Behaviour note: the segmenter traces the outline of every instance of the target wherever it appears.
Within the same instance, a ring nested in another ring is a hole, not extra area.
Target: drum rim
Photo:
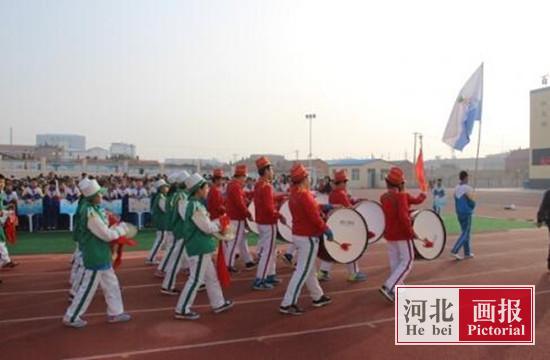
[[[413,210],[418,213],[425,211],[430,212],[437,216],[443,226],[443,233],[444,237],[443,241],[443,245],[440,250],[435,257],[431,258],[427,258],[422,255],[417,249],[416,243],[413,238],[413,244],[416,251],[422,259],[430,261],[430,260],[434,260],[438,258],[444,250],[445,248],[447,237],[447,232],[445,224],[441,216],[431,209],[416,209],[418,210]],[[414,230],[414,219],[413,221],[413,232]],[[416,237],[416,232],[415,235]]]
[[[358,206],[363,202],[369,202],[374,203],[378,205],[382,211],[382,214],[384,214],[382,204],[375,200],[363,199],[362,199],[353,206],[354,209]],[[368,242],[371,244],[373,244],[381,240],[384,236],[384,231],[382,231],[382,233],[374,240],[369,240]],[[367,223],[367,227],[368,229],[368,225]]]
[[[358,213],[357,214],[364,224],[367,231],[366,230],[365,241],[366,239],[365,244],[362,250],[360,255],[356,258],[348,262],[341,262],[335,261],[331,256],[331,262],[341,264],[349,264],[359,260],[364,254],[367,251],[369,243],[368,234],[368,225],[366,221],[362,215],[353,207],[348,207],[350,208],[341,208],[335,209],[329,212],[327,216],[327,220],[326,222],[328,227],[328,220],[332,214],[333,213],[339,210],[350,210],[356,213]],[[325,248],[325,252],[330,255],[325,246],[323,242],[327,241],[323,235],[322,238],[320,246],[322,246]]]
[[[277,220],[277,226],[278,234],[278,238],[282,241],[286,243],[291,244],[294,242],[284,238],[281,234],[280,228],[286,226],[288,226],[291,233],[291,239],[293,235],[292,232],[292,226],[287,224],[288,225],[283,225],[281,221],[279,220]],[[284,201],[279,208],[279,210],[287,203],[290,201],[288,199]],[[289,210],[290,212],[290,208],[289,206]]]

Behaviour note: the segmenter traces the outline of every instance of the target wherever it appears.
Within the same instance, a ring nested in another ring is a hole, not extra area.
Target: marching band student
[[[3,176],[0,179],[0,268],[13,268],[19,264],[11,260],[8,251],[6,244],[6,236],[4,230],[4,225],[7,220],[9,215],[7,209],[5,201],[6,197],[4,190],[5,186],[5,180]]]
[[[457,216],[461,229],[461,233],[451,251],[451,256],[456,258],[456,260],[462,260],[463,258],[458,253],[462,247],[464,250],[464,258],[470,259],[474,257],[474,255],[471,251],[470,242],[470,237],[472,218],[476,204],[473,197],[473,188],[468,185],[468,173],[465,171],[460,171],[459,176],[460,184],[455,189],[454,197],[455,199],[455,208]]]
[[[235,239],[229,242],[228,246],[228,250],[226,254],[226,262],[231,272],[237,272],[235,264],[237,248],[239,249],[239,253],[245,262],[245,270],[253,270],[256,266],[249,252],[247,240],[245,234],[245,228],[246,218],[251,219],[251,215],[248,210],[245,195],[243,189],[247,175],[247,169],[246,165],[242,164],[236,166],[233,178],[229,183],[227,187],[227,192],[226,205],[227,213],[231,221],[232,228],[236,229]]]
[[[397,284],[403,284],[405,279],[411,270],[414,259],[414,249],[413,240],[415,236],[410,215],[410,204],[421,204],[426,198],[426,193],[421,193],[418,197],[414,197],[405,191],[405,180],[403,172],[399,167],[392,167],[386,177],[387,192],[382,195],[380,199],[384,214],[386,224],[384,234],[387,241],[388,252],[391,272],[389,277],[384,284],[379,290],[389,301],[394,302],[394,289]]]
[[[312,296],[314,307],[322,307],[331,303],[332,299],[324,294],[314,270],[314,262],[317,255],[320,238],[324,234],[329,242],[334,240],[332,232],[321,218],[319,206],[311,194],[307,169],[301,164],[297,163],[292,167],[291,174],[292,186],[290,192],[289,205],[292,216],[292,229],[293,239],[297,249],[297,264],[289,283],[279,310],[282,314],[299,315],[305,313],[297,304],[304,283]]]
[[[153,195],[151,208],[152,222],[157,232],[157,236],[148,256],[148,262],[154,262],[163,244],[164,244],[165,249],[170,249],[172,244],[166,231],[166,225],[168,218],[168,210],[167,195],[169,188],[169,186],[164,179],[160,179],[154,184],[158,191]],[[157,268],[156,275],[162,278],[160,269]],[[158,236],[159,232],[161,236]]]
[[[216,249],[217,241],[213,238],[214,233],[220,232],[220,225],[210,220],[208,212],[203,204],[208,194],[209,187],[203,177],[196,173],[186,179],[185,183],[188,190],[189,197],[187,207],[185,211],[185,218],[183,231],[186,242],[185,251],[189,257],[190,267],[190,275],[176,305],[175,314],[175,319],[195,320],[199,318],[199,314],[191,310],[199,286],[204,282],[213,312],[217,314],[225,311],[233,307],[233,301],[225,300],[222,291],[212,259],[212,255]]]
[[[273,193],[273,187],[271,183],[274,177],[274,172],[271,163],[267,157],[263,156],[256,160],[256,166],[260,177],[256,183],[254,191],[255,221],[257,223],[259,234],[258,246],[261,246],[260,258],[255,280],[252,286],[254,290],[272,290],[275,285],[281,282],[276,277],[276,247],[277,223],[279,219],[286,224],[286,219],[277,211],[276,202],[278,200]]]
[[[162,278],[165,276],[168,263],[174,251],[176,244],[174,238],[173,228],[174,208],[174,198],[178,189],[176,183],[175,184],[177,174],[173,174],[167,178],[168,191],[166,195],[165,208],[165,233],[166,241],[169,246],[167,246],[162,258],[155,272],[155,276]],[[158,181],[165,180],[162,178]]]
[[[132,317],[124,311],[119,283],[112,266],[112,256],[109,243],[128,233],[128,226],[124,223],[109,227],[105,212],[100,207],[103,190],[95,180],[85,178],[78,184],[84,199],[78,215],[81,226],[79,245],[83,256],[84,270],[82,282],[63,319],[63,323],[68,327],[81,328],[86,326],[87,322],[81,318],[90,304],[99,284],[101,286],[107,306],[108,322],[113,323],[129,321]]]
[[[343,207],[350,208],[356,201],[349,196],[346,188],[348,180],[345,170],[340,170],[334,174],[333,187],[329,196],[329,204],[335,207]],[[359,270],[358,260],[354,262],[346,265],[348,272],[348,282],[359,282],[367,280],[367,275]],[[326,281],[330,280],[330,272],[332,268],[332,264],[333,263],[321,260],[320,269],[318,277],[320,281]]]
[[[188,267],[189,260],[185,252],[185,247],[186,243],[184,228],[185,230],[185,216],[187,205],[187,201],[186,186],[185,182],[190,176],[188,172],[184,170],[176,174],[172,178],[172,183],[176,186],[176,190],[171,199],[170,211],[168,228],[172,229],[174,241],[171,252],[166,260],[166,270],[161,289],[161,293],[168,295],[176,295],[180,292],[175,288],[177,274],[178,274],[182,266]]]
[[[209,213],[212,220],[215,220],[222,216],[226,213],[225,200],[222,193],[223,186],[225,181],[224,178],[224,173],[222,169],[214,169],[213,173],[212,182],[212,186],[209,192],[207,202],[207,208]]]

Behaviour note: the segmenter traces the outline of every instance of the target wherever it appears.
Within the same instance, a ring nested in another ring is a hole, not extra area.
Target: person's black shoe
[[[294,304],[295,305],[285,306],[280,306],[279,311],[281,313],[287,315],[291,315],[298,316],[304,314],[304,310],[301,309],[298,305]]]
[[[322,295],[318,300],[314,300],[313,302],[313,306],[316,307],[322,307],[327,305],[331,303],[332,301],[333,300],[329,297],[325,295]]]
[[[257,266],[258,265],[254,262],[249,262],[245,264],[245,270],[249,271],[255,269]]]

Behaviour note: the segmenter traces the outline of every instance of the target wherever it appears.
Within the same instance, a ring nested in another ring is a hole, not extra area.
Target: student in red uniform
[[[347,192],[347,183],[348,179],[345,170],[335,172],[333,181],[334,185],[329,195],[329,204],[335,207],[344,207],[348,208],[352,207],[356,200],[351,198]],[[346,265],[348,272],[348,282],[359,282],[367,280],[367,275],[359,270],[358,260],[354,262]],[[326,281],[330,280],[330,273],[333,263],[326,261],[321,261],[318,277],[320,281]]]
[[[334,240],[333,234],[321,217],[319,206],[310,192],[308,173],[304,166],[298,163],[293,166],[291,172],[292,186],[290,192],[289,205],[292,216],[292,228],[293,240],[297,250],[297,261],[296,268],[291,278],[282,302],[280,306],[280,313],[294,315],[300,315],[304,312],[297,304],[304,283],[308,289],[313,300],[313,307],[322,307],[331,303],[331,297],[325,296],[314,271],[314,263],[317,255],[320,237],[325,235],[328,241]]]
[[[272,183],[274,176],[274,172],[271,163],[267,157],[262,156],[256,160],[257,169],[260,177],[256,183],[254,191],[255,221],[258,225],[259,237],[259,243],[262,249],[256,276],[253,286],[253,290],[272,290],[275,285],[281,282],[276,277],[276,247],[277,223],[279,219],[286,224],[286,219],[277,211],[276,202],[280,199],[274,195]]]
[[[414,259],[414,253],[413,240],[415,236],[413,231],[410,213],[410,204],[421,204],[426,198],[426,193],[421,193],[418,197],[414,197],[405,191],[405,178],[402,170],[397,167],[392,167],[386,178],[387,190],[380,198],[384,213],[386,226],[384,233],[384,237],[386,238],[391,272],[390,276],[379,290],[389,301],[394,302],[394,289],[397,284],[403,284],[412,267]]]
[[[215,220],[221,217],[226,213],[225,200],[222,194],[222,189],[224,185],[224,173],[222,169],[214,169],[213,173],[212,182],[212,186],[210,189],[207,200],[207,208],[210,215],[211,220]]]
[[[236,166],[233,178],[229,183],[227,187],[226,204],[227,213],[231,221],[231,226],[235,231],[235,239],[229,242],[228,246],[228,250],[226,254],[226,262],[231,272],[237,272],[235,265],[237,250],[245,262],[245,266],[246,270],[250,270],[255,269],[256,265],[251,256],[248,247],[247,240],[245,234],[245,223],[247,218],[251,220],[251,215],[248,209],[245,194],[243,189],[247,176],[247,169],[246,165],[242,164]]]

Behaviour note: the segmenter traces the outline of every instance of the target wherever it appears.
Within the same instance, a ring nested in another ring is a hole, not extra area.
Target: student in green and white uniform
[[[163,240],[162,245],[157,248],[164,247],[165,251],[163,255],[162,260],[158,265],[155,275],[158,277],[164,277],[164,270],[165,259],[170,249],[172,248],[173,240],[172,232],[168,230],[168,223],[170,210],[169,197],[168,198],[169,184],[163,179],[156,181],[154,185],[156,189],[153,199],[151,207],[152,222],[156,229],[163,232]]]
[[[163,244],[165,249],[169,248],[167,243],[168,239],[166,229],[166,202],[167,183],[163,180],[160,180],[155,183],[156,186],[166,187],[165,191],[160,191],[160,188],[157,187],[158,191],[153,195],[151,203],[151,208],[153,224],[156,228],[156,238],[148,255],[145,263],[151,265],[155,264],[159,264],[158,260],[156,259]]]
[[[183,230],[183,236],[185,240],[185,251],[189,257],[190,267],[190,274],[175,308],[175,319],[197,320],[200,316],[191,310],[199,286],[204,282],[210,303],[214,313],[220,313],[227,310],[233,306],[233,302],[224,299],[222,291],[212,259],[212,256],[216,249],[217,242],[213,236],[214,233],[219,233],[220,229],[218,223],[211,221],[204,203],[209,190],[207,182],[196,172],[185,181],[189,196],[187,207],[185,213],[185,218]]]
[[[0,268],[4,267],[9,268],[15,267],[18,263],[11,261],[9,254],[6,244],[6,237],[4,229],[4,225],[8,218],[8,212],[4,204],[6,199],[6,195],[4,191],[5,183],[4,178],[0,178]]]
[[[175,176],[174,181],[177,184],[178,188],[173,197],[172,212],[170,219],[170,227],[172,228],[174,237],[174,246],[167,261],[166,270],[166,274],[163,281],[161,289],[161,293],[169,295],[176,295],[180,292],[175,289],[176,278],[182,266],[188,267],[188,259],[184,249],[185,244],[183,231],[185,219],[185,213],[187,205],[187,195],[185,191],[186,187],[185,182],[190,176],[187,171],[182,171]]]
[[[176,244],[175,243],[173,231],[173,218],[175,195],[178,188],[175,182],[175,177],[172,175],[168,177],[168,182],[166,185],[169,189],[166,195],[165,208],[165,219],[166,242],[170,245],[165,247],[166,248],[161,261],[158,266],[155,272],[155,276],[160,278],[164,278],[169,260],[173,253]]]
[[[78,240],[84,263],[84,272],[82,282],[71,304],[67,310],[63,319],[63,323],[68,326],[78,328],[84,327],[88,323],[80,317],[85,313],[93,298],[99,284],[100,285],[107,305],[108,323],[124,322],[130,320],[131,316],[124,311],[119,283],[112,266],[112,256],[109,242],[127,234],[128,226],[124,223],[109,227],[105,212],[100,207],[103,190],[96,181],[85,178],[78,184],[84,198],[77,216],[81,227]]]
[[[71,302],[78,290],[83,279],[85,270],[81,251],[80,250],[78,242],[79,238],[81,238],[82,227],[82,223],[78,215],[82,206],[85,201],[85,197],[79,197],[78,203],[74,218],[74,222],[72,238],[75,243],[75,251],[73,255],[71,271],[70,280],[71,287],[69,295],[69,299]]]

